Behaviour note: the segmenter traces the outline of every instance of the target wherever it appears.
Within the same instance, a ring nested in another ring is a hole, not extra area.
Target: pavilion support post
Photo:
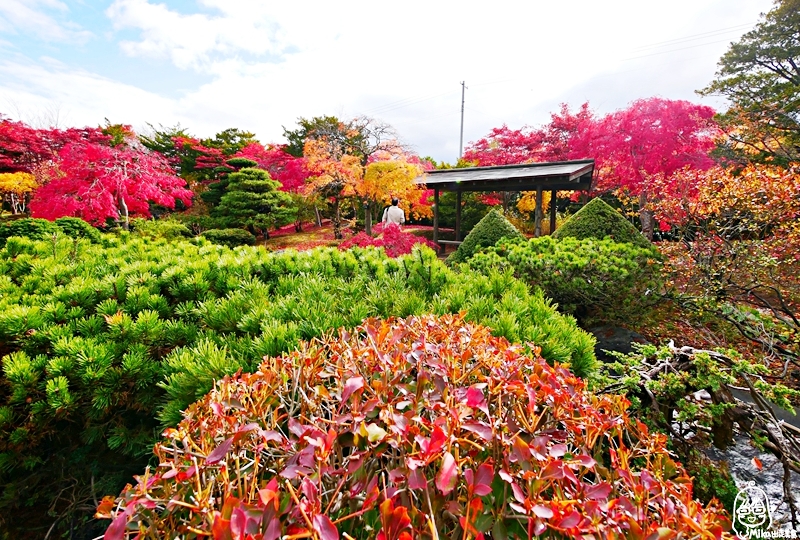
[[[548,234],[553,234],[556,228],[556,190],[551,190],[550,205],[550,233]]]
[[[438,244],[439,236],[439,189],[434,189],[434,204],[433,227],[433,242],[437,245],[437,249],[439,248]]]
[[[542,236],[542,232],[543,210],[543,189],[540,185],[536,190],[535,222],[534,236],[537,238]]]
[[[460,228],[461,218],[462,194],[460,190],[456,194],[456,209],[455,232],[455,240],[460,242]]]

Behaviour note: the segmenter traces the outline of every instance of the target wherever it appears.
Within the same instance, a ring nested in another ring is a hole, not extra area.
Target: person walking
[[[405,224],[405,215],[403,210],[399,206],[399,198],[392,198],[391,206],[387,207],[383,213],[382,222],[386,224],[390,223],[394,223],[400,225]]]

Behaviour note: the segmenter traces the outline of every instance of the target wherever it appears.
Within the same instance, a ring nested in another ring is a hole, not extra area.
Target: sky
[[[559,0],[495,0],[491,2],[413,0],[397,3],[368,1],[176,0],[0,0],[0,114],[39,127],[95,126],[106,122],[130,124],[142,134],[154,127],[180,126],[201,139],[231,127],[253,132],[262,143],[284,143],[283,128],[294,129],[299,117],[336,116],[344,120],[363,114],[394,126],[402,142],[420,155],[451,163],[459,157],[463,80],[464,84],[463,140],[465,146],[504,124],[512,128],[545,124],[563,102],[575,109],[586,101],[597,114],[612,112],[639,98],[685,99],[724,110],[725,102],[716,97],[702,98],[695,93],[713,80],[719,57],[772,7],[772,0]]]

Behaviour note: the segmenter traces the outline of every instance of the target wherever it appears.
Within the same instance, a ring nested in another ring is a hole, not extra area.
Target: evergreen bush
[[[34,240],[43,240],[62,231],[52,222],[45,219],[35,218],[24,218],[1,224],[0,225],[0,246],[4,245],[7,239],[12,236],[28,238]]]
[[[417,248],[412,254],[393,259],[377,248],[330,249],[272,254],[247,246],[234,251],[203,239],[169,241],[122,232],[117,235],[105,235],[103,245],[61,237],[41,241],[13,237],[0,252],[0,524],[0,537],[44,536],[57,519],[53,533],[79,535],[78,529],[91,518],[90,501],[104,493],[118,492],[127,477],[143,468],[161,426],[178,423],[184,409],[211,389],[214,381],[241,370],[254,371],[264,355],[279,355],[294,349],[301,340],[318,338],[340,327],[353,328],[366,318],[466,312],[465,319],[492,327],[494,334],[518,343],[535,343],[547,361],[567,363],[581,376],[595,370],[594,338],[577,328],[575,320],[558,314],[540,292],[532,292],[509,272],[458,274],[441,263],[431,249]]]
[[[180,221],[168,218],[166,219],[151,219],[135,218],[131,220],[131,227],[136,234],[156,238],[175,239],[183,237],[191,237],[192,233],[186,225]]]
[[[85,238],[94,243],[100,243],[102,240],[102,234],[94,227],[82,219],[74,217],[62,217],[57,219],[53,222],[61,231],[64,234],[73,238]]]
[[[448,257],[448,263],[456,263],[466,261],[476,253],[483,248],[495,245],[503,237],[520,239],[524,238],[520,232],[501,214],[496,210],[490,210],[478,223],[464,239],[462,243],[455,252]]]
[[[233,248],[232,247],[247,245],[255,245],[256,241],[256,237],[247,230],[232,228],[226,229],[211,229],[201,233],[205,238],[214,243],[219,244]]]
[[[566,237],[560,241],[549,236],[523,241],[504,241],[467,261],[470,268],[484,273],[492,269],[508,270],[523,281],[541,289],[547,297],[553,299],[562,311],[589,322],[630,322],[647,315],[647,311],[659,298],[662,285],[660,255],[652,245],[641,247],[628,243],[619,243],[607,238],[601,240]]]
[[[264,358],[256,373],[224,378],[208,396],[187,410],[185,419],[155,446],[155,465],[116,498],[108,497],[99,505],[98,514],[111,520],[105,538],[175,538],[189,532],[221,538],[339,538],[340,530],[350,538],[406,539],[417,538],[590,538],[727,538],[730,525],[716,501],[705,507],[693,499],[691,478],[670,456],[665,437],[627,415],[627,401],[619,396],[594,396],[585,391],[583,382],[561,366],[550,367],[542,358],[455,316],[425,316],[396,320],[370,320],[349,333],[301,345],[295,354]]]
[[[560,239],[570,238],[585,239],[602,239],[607,237],[618,243],[629,243],[646,249],[653,246],[637,229],[616,210],[598,197],[592,200],[574,214],[552,234],[553,238]]]

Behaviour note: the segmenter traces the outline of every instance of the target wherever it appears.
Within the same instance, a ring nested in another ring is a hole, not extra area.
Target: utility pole
[[[465,85],[465,81],[461,81],[462,90],[461,113],[460,143],[459,148],[459,160],[463,155],[463,142],[464,120],[464,114],[465,92],[466,87]]]

